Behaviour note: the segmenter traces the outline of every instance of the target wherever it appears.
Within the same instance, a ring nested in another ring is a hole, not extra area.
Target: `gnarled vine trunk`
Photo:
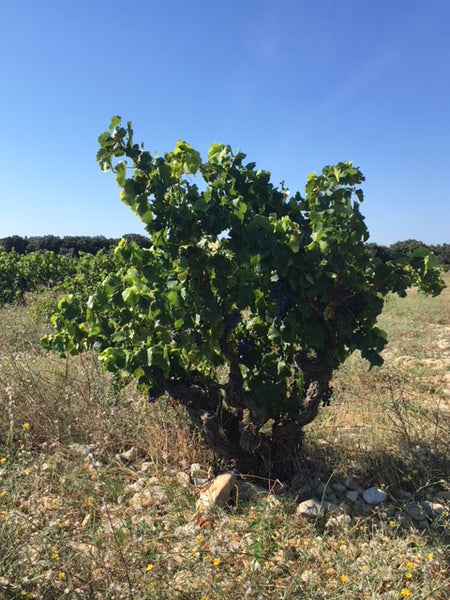
[[[164,381],[165,389],[174,399],[185,407],[191,420],[201,432],[209,447],[230,467],[236,468],[240,473],[253,474],[270,479],[288,480],[299,468],[299,455],[303,438],[303,428],[316,418],[321,403],[327,395],[331,374],[329,364],[298,357],[307,382],[307,386],[302,406],[298,411],[285,414],[276,419],[270,419],[262,402],[239,389],[231,373],[229,383],[223,389],[200,375],[197,383],[185,382]],[[232,396],[225,393],[230,391],[230,387],[234,390]]]

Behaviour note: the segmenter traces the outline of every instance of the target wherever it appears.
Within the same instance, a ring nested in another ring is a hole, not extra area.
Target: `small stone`
[[[143,456],[144,455],[143,451],[139,450],[134,446],[132,446],[129,450],[119,453],[116,456],[117,459],[120,459],[125,462],[132,462],[136,460],[138,458]]]
[[[412,494],[409,492],[400,488],[397,488],[392,491],[393,496],[397,499],[400,500],[409,500],[412,498]]]
[[[386,501],[387,497],[387,493],[382,489],[376,486],[373,486],[363,492],[362,496],[365,501],[366,502],[371,505],[376,505]]]
[[[134,494],[128,503],[134,508],[135,512],[139,512],[146,508],[153,506],[159,506],[168,502],[168,498],[164,489],[160,486],[155,485],[147,488]]]
[[[371,513],[372,509],[371,506],[364,502],[358,500],[353,506],[352,515],[355,516],[366,516]]]
[[[311,498],[300,503],[297,508],[296,513],[301,516],[314,519],[328,511],[332,510],[337,509],[337,506],[331,503],[325,501],[321,502],[315,499]]]
[[[340,507],[344,514],[349,515],[351,515],[353,511],[353,507],[351,504],[347,503],[343,503]]]
[[[360,491],[361,489],[360,485],[358,483],[353,477],[349,476],[344,479],[343,483],[347,489],[351,490]]]
[[[251,482],[240,480],[236,480],[237,495],[237,500],[246,501],[250,500],[256,497],[266,496],[268,492],[263,488],[256,485]]]
[[[358,500],[359,496],[358,492],[355,490],[348,490],[345,496],[347,500],[348,500],[352,503],[354,503]]]
[[[346,528],[351,524],[351,519],[349,515],[344,513],[340,514],[329,518],[326,524],[326,529],[341,528],[339,529]]]
[[[321,503],[315,499],[309,499],[304,501],[299,504],[296,511],[298,515],[304,516],[309,518],[313,518],[317,517],[321,510]]]
[[[209,480],[209,476],[208,472],[204,469],[202,467],[199,463],[194,463],[190,465],[190,476],[194,485],[198,486],[202,486],[206,484]]]
[[[321,498],[324,497],[329,490],[328,486],[322,482],[319,482],[316,488],[316,495]]]
[[[337,505],[339,502],[339,498],[332,492],[330,492],[325,495],[325,499],[329,502]]]
[[[206,484],[202,490],[197,503],[197,507],[203,506],[208,507],[215,505],[221,508],[225,506],[226,502],[229,500],[234,488],[236,484],[236,477],[231,473],[224,473],[215,478],[212,482]]]
[[[341,483],[337,482],[334,482],[332,485],[333,488],[336,493],[337,494],[341,497],[345,497],[347,490],[346,486]]]
[[[80,455],[84,457],[88,457],[98,448],[97,444],[91,444],[86,445],[74,443],[70,445],[67,447],[75,453]]]
[[[411,518],[415,521],[421,521],[426,519],[426,514],[422,506],[417,503],[413,502],[410,502],[405,506],[405,510]]]
[[[435,517],[440,515],[444,512],[445,508],[442,504],[426,500],[421,503],[421,507],[422,507],[427,516]]]

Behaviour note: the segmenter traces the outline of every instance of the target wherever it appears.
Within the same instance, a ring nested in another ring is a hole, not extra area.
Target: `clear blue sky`
[[[113,175],[102,174],[95,161],[98,135],[106,129],[113,113],[133,122],[136,138],[152,151],[170,151],[178,139],[185,139],[205,156],[212,141],[226,143],[247,153],[248,159],[271,171],[275,184],[284,179],[290,189],[303,192],[307,175],[337,161],[351,160],[366,174],[364,212],[372,241],[382,244],[413,238],[434,244],[450,242],[450,81],[450,0],[229,0],[222,2],[199,0],[57,0],[0,0],[2,27],[0,40],[1,124],[0,163],[0,235],[103,235],[111,237],[144,232],[138,219],[121,203]]]

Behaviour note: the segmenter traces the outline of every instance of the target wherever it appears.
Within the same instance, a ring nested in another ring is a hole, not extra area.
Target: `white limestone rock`
[[[328,511],[336,510],[338,507],[334,504],[326,501],[322,502],[318,500],[312,498],[304,501],[299,504],[296,511],[297,515],[309,518],[314,519]]]
[[[222,509],[230,498],[236,484],[236,478],[234,474],[230,473],[225,473],[218,476],[212,481],[204,486],[197,502],[197,508],[204,507],[205,509],[214,505]]]

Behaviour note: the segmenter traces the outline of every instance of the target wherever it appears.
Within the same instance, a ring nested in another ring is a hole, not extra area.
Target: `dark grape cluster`
[[[273,299],[275,303],[276,313],[276,322],[281,322],[294,305],[295,303],[295,297],[288,283],[285,279],[280,279],[274,283],[271,291]]]
[[[194,332],[194,342],[195,346],[199,348],[199,347],[203,346],[204,342],[198,332]]]
[[[245,364],[248,360],[251,354],[255,348],[255,344],[254,340],[250,337],[240,338],[237,345],[237,351],[238,363]]]
[[[333,389],[331,386],[329,386],[324,395],[322,399],[322,405],[323,407],[330,406],[331,402],[331,398],[334,390]]]

